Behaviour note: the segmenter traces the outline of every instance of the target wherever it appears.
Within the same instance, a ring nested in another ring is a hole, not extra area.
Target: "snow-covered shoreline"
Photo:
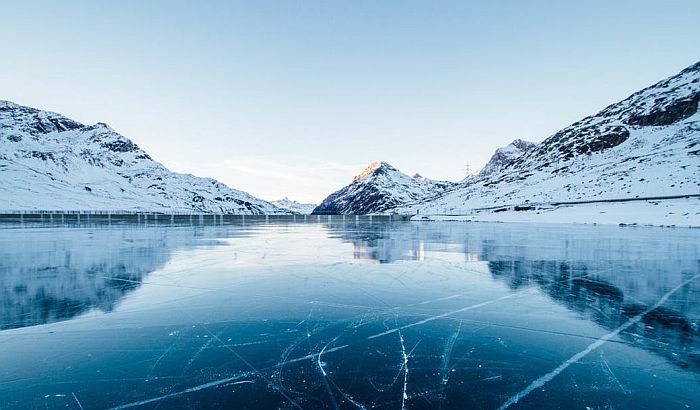
[[[651,226],[700,227],[700,198],[693,197],[677,199],[657,200],[646,200],[612,203],[598,203],[541,207],[536,209],[515,211],[512,207],[504,211],[484,210],[477,210],[461,215],[417,215],[412,217],[411,221],[453,221],[476,222],[503,222],[536,223],[639,225]]]

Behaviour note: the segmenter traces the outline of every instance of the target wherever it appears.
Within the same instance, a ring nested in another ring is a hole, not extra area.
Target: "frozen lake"
[[[0,408],[344,408],[581,408],[700,408],[700,230],[630,227],[468,223],[340,222],[336,223],[266,223],[190,226],[1,224],[0,231]]]

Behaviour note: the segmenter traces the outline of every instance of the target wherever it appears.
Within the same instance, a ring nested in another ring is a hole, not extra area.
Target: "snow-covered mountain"
[[[6,101],[0,101],[0,210],[110,210],[219,213],[234,214],[275,214],[288,212],[244,192],[232,189],[216,180],[171,172],[132,142],[103,123],[87,126],[55,113],[22,106]]]
[[[383,162],[375,162],[354,178],[352,183],[328,196],[319,206],[314,209],[313,214],[367,214],[381,212],[403,204],[419,201],[424,201],[438,194],[455,185],[454,183],[427,179],[417,174],[413,177],[408,176],[387,163]]]
[[[479,208],[537,203],[635,198],[700,194],[700,113],[697,108],[700,98],[700,61],[675,75],[633,94],[629,97],[567,127],[520,154],[499,163],[497,167],[468,180],[463,186],[422,204],[400,207],[394,211],[404,213],[439,214],[443,213],[464,214]]]
[[[311,214],[314,209],[316,208],[317,204],[311,204],[301,203],[290,199],[286,197],[283,199],[270,202],[278,207],[289,211],[296,214],[306,215]]]
[[[499,171],[512,162],[537,146],[536,143],[531,142],[520,139],[517,139],[505,147],[499,148],[496,151],[478,175],[483,176],[491,174]]]

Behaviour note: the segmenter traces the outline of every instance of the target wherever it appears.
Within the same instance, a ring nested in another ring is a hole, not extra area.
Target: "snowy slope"
[[[285,198],[281,200],[273,201],[271,203],[278,207],[289,211],[293,213],[300,214],[311,214],[314,209],[316,208],[317,204],[307,204],[298,202],[285,197]]]
[[[475,209],[517,204],[684,195],[700,193],[700,114],[697,109],[700,98],[700,62],[676,75],[638,92],[626,99],[579,121],[553,135],[525,153],[501,165],[497,169],[470,179],[461,187],[423,204],[400,207],[394,211],[405,213],[438,214],[467,214]]]
[[[174,173],[155,161],[135,144],[103,123],[87,126],[57,114],[22,106],[6,101],[0,101],[0,210],[107,210],[220,213],[235,214],[272,214],[288,212],[246,193],[232,189],[216,180]]]
[[[451,182],[430,180],[418,175],[411,177],[401,172],[385,162],[377,162],[372,164],[360,174],[356,176],[351,184],[335,192],[329,196],[314,210],[312,214],[365,214],[381,212],[409,202],[424,201],[455,185]]]

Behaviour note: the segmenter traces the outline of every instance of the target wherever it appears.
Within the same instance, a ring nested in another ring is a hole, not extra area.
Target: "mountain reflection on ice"
[[[0,309],[0,329],[6,329],[37,325],[68,319],[93,309],[109,313],[124,295],[136,289],[147,274],[161,267],[169,260],[171,252],[178,248],[194,246],[198,233],[189,231],[184,235],[160,229],[138,229],[108,228],[97,225],[84,229],[69,228],[57,229],[0,230],[0,290],[3,294]]]
[[[512,408],[692,408],[700,406],[700,230],[509,224],[431,223],[351,223],[255,224],[205,226],[3,225],[0,229],[0,290],[3,296],[0,329],[0,403],[2,408],[169,408],[178,407],[261,408]]]

